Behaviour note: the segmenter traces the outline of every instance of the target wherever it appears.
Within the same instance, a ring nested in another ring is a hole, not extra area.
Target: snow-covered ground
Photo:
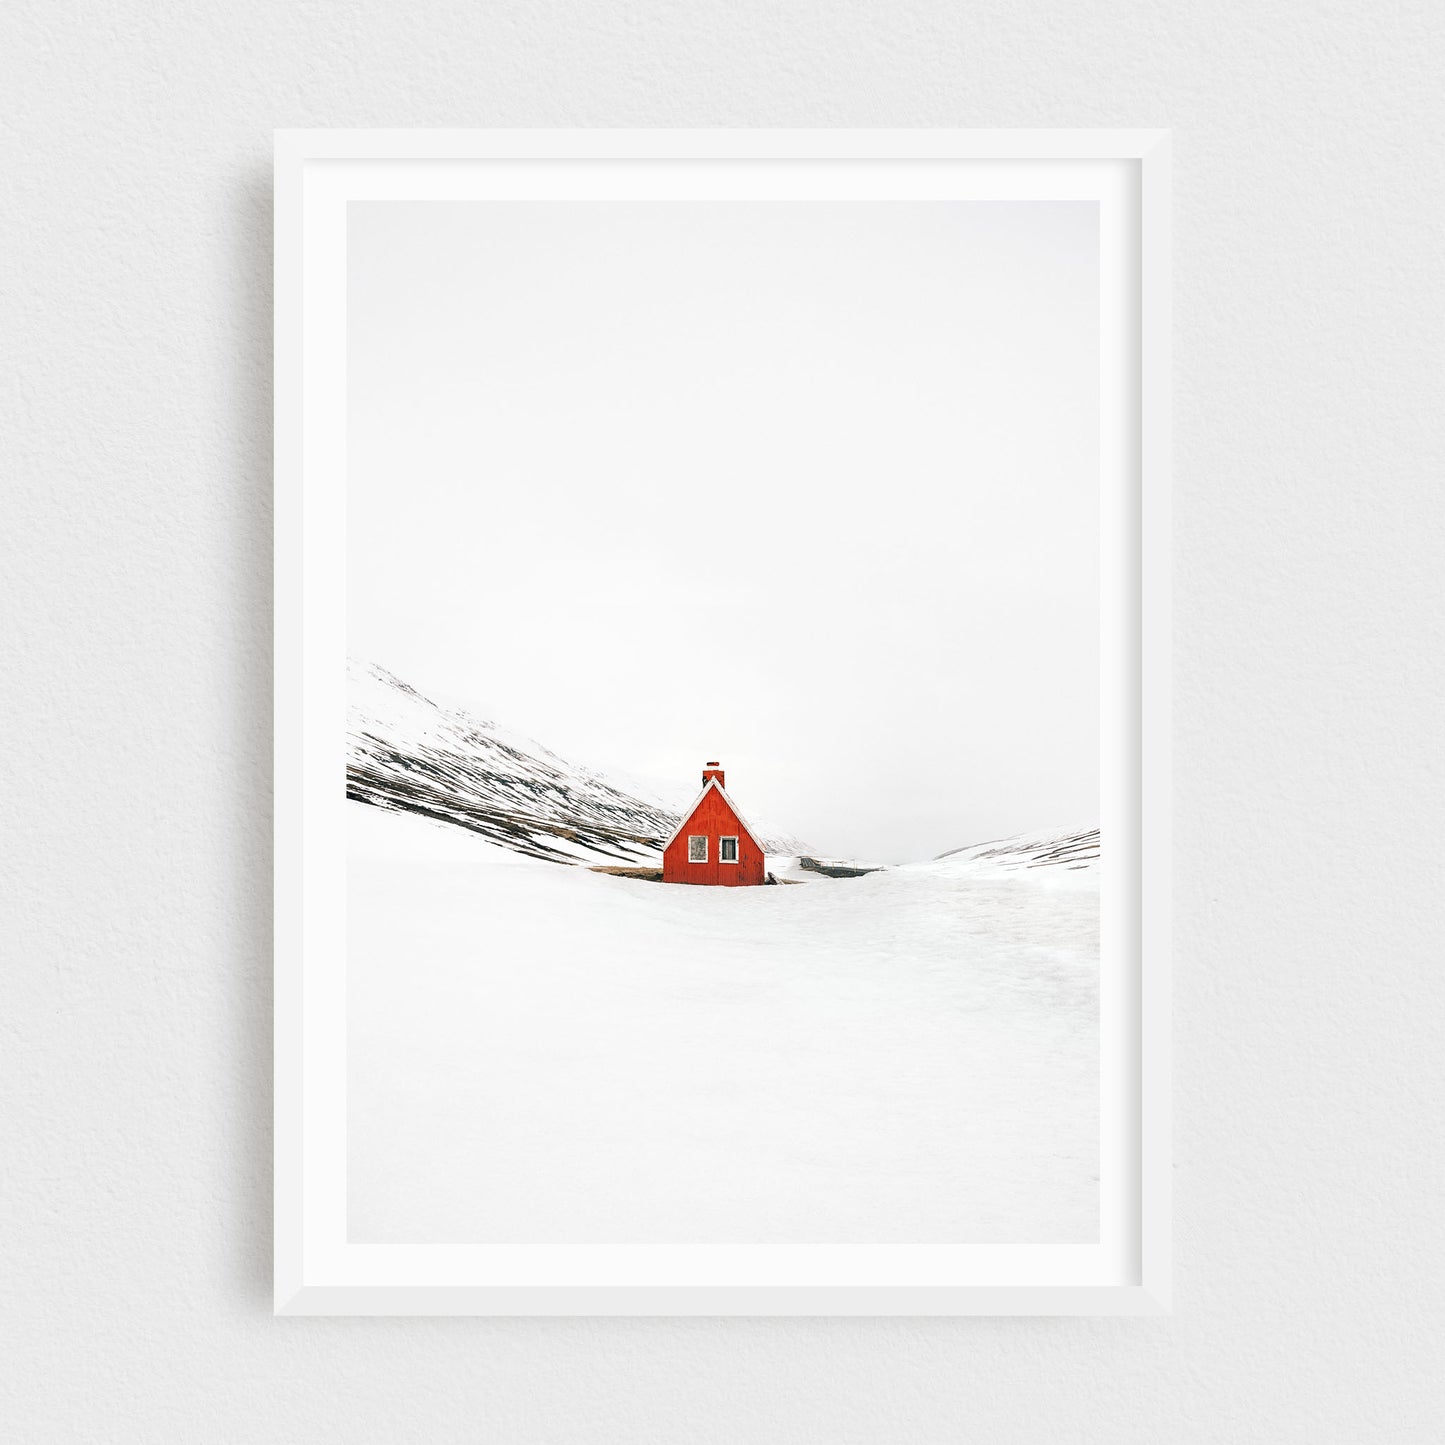
[[[794,872],[806,886],[742,889],[672,887],[539,860],[422,816],[349,805],[349,1230],[358,1242],[1081,1242],[1098,1238],[1098,861],[1071,845],[1064,866],[1018,866],[1017,855],[973,851],[842,880]]]

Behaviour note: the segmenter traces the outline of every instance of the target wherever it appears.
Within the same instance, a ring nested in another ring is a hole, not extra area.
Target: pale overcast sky
[[[434,697],[505,723],[586,764],[691,784],[705,759],[722,758],[739,806],[826,853],[897,862],[1028,829],[1098,822],[1099,726],[1098,244],[1093,203],[383,203],[350,207],[348,647]]]

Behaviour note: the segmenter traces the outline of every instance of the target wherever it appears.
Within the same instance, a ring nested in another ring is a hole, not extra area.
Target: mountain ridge
[[[618,785],[598,771],[566,760],[540,743],[462,709],[443,707],[382,666],[353,659],[348,662],[348,747],[346,789],[348,799],[392,811],[409,812],[462,827],[522,854],[558,863],[653,862],[681,819],[681,811]],[[759,840],[769,852],[798,852],[797,840],[764,833]]]

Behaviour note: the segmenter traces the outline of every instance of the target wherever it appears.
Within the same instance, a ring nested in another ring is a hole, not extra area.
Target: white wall
[[[4,144],[0,213],[5,767],[0,1152],[0,1435],[18,1441],[790,1440],[1347,1441],[1439,1438],[1442,1244],[1442,715],[1445,647],[1442,188],[1441,42],[1434,0],[1177,6],[914,0],[811,6],[553,0],[492,4],[11,0],[0,19]],[[273,125],[1172,125],[1177,161],[1177,1314],[1152,1321],[281,1320],[269,1315],[269,145]]]

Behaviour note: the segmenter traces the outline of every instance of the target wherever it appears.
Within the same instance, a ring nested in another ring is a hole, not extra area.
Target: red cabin
[[[723,886],[743,886],[764,884],[766,876],[764,850],[724,790],[724,774],[718,762],[709,762],[703,772],[703,790],[686,814],[682,822],[663,847],[663,882]]]

